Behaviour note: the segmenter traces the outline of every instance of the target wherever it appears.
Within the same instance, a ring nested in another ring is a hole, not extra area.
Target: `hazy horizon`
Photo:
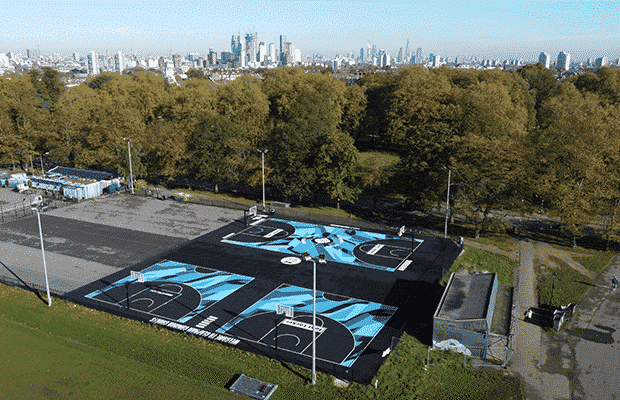
[[[571,53],[573,62],[605,56],[613,61],[620,56],[618,48],[620,12],[616,1],[581,2],[572,0],[556,1],[443,1],[438,3],[393,1],[375,2],[364,0],[332,2],[314,0],[294,1],[260,0],[197,4],[156,1],[87,1],[65,0],[52,2],[35,1],[25,2],[4,1],[0,7],[0,40],[2,52],[40,49],[42,55],[82,53],[89,51],[103,51],[158,55],[195,53],[206,54],[211,47],[219,53],[230,50],[230,36],[240,34],[242,43],[246,32],[257,32],[258,42],[274,43],[279,50],[279,35],[283,35],[305,55],[319,54],[328,57],[353,51],[355,56],[370,43],[396,57],[400,48],[404,50],[409,38],[409,51],[414,52],[420,46],[425,57],[430,53],[450,57],[459,56],[498,59],[536,60],[540,51],[548,52],[554,61],[559,51]]]

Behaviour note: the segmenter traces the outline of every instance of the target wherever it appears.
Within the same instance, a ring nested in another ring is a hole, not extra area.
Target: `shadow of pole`
[[[47,305],[48,304],[48,300],[44,299],[39,292],[39,291],[32,287],[26,282],[22,279],[13,271],[9,268],[1,261],[0,260],[0,264],[8,271],[24,286],[26,290],[30,291],[36,294],[36,295],[43,303]]]

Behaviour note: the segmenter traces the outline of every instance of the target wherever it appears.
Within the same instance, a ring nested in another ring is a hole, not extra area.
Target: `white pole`
[[[266,207],[265,194],[265,173],[264,160],[265,154],[269,151],[267,150],[261,150],[257,149],[260,153],[261,151],[262,165],[262,203],[263,209],[264,211]]]
[[[130,171],[130,177],[131,193],[134,194],[133,176],[132,171],[132,164],[131,155],[130,144],[132,140],[132,139],[123,138],[126,140],[128,144],[129,161]]]
[[[451,170],[452,169],[448,168],[448,177],[447,196],[447,201],[446,212],[445,221],[444,238],[447,238],[448,221],[449,209],[450,205],[449,204],[450,184],[451,178]]]
[[[316,262],[313,258],[312,263],[313,261],[313,320],[312,347],[312,385],[315,385],[316,381]]]
[[[46,286],[48,301],[48,306],[51,307],[52,301],[50,294],[48,276],[46,265],[46,262],[44,248],[43,236],[42,232],[40,216],[38,208],[34,207],[36,208],[33,208],[37,213],[40,235],[42,254],[44,268],[45,276]]]

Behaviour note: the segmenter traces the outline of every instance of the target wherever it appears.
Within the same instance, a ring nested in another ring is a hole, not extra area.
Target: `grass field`
[[[318,372],[316,387],[309,384],[310,370],[284,363],[136,321],[125,319],[56,299],[51,308],[34,293],[0,284],[0,375],[0,392],[3,398],[95,399],[99,398],[224,399],[240,398],[226,389],[238,375],[243,374],[279,385],[271,399],[392,399],[491,398],[495,400],[520,398],[518,381],[507,376],[479,371],[463,363],[463,356],[440,352],[432,352],[435,362],[425,372],[418,356],[427,348],[406,334],[402,341],[409,358],[418,358],[417,362],[405,362],[391,354],[376,375],[381,383],[380,389],[353,383],[347,388],[336,387],[331,376]]]
[[[555,306],[567,305],[569,303],[578,303],[588,289],[593,283],[591,278],[582,274],[569,266],[566,262],[555,256],[549,256],[549,259],[555,264],[553,268],[545,264],[538,264],[538,295],[540,304],[549,304]],[[615,252],[606,252],[591,250],[584,251],[579,249],[574,252],[574,259],[589,270],[597,274],[608,265],[611,260],[617,253]],[[553,275],[554,271],[557,275],[554,280]]]
[[[500,285],[512,286],[513,282],[514,270],[519,265],[508,257],[477,249],[468,245],[464,245],[465,252],[457,259],[448,272],[468,271],[472,272],[477,271],[479,272],[486,271],[493,273],[497,273]],[[451,274],[447,274],[440,283],[445,286]]]

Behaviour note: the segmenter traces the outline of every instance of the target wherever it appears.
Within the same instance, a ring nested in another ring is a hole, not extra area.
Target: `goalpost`
[[[293,318],[294,316],[294,309],[292,306],[288,306],[283,304],[277,304],[276,309],[276,313],[279,315],[283,314],[287,317],[289,318]]]
[[[135,271],[131,271],[131,275],[130,277],[133,282],[145,283],[144,277],[144,274],[140,272]]]
[[[247,229],[248,223],[248,217],[253,217],[257,215],[257,206],[253,206],[248,209],[250,210],[244,210],[244,227],[246,227]]]

